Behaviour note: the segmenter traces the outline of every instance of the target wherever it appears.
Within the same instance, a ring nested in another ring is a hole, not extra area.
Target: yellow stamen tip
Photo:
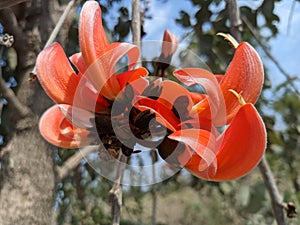
[[[242,94],[237,93],[235,90],[231,89],[229,89],[230,92],[234,94],[237,98],[239,102],[242,106],[246,104],[246,103],[242,96],[240,95]]]
[[[217,34],[217,35],[222,37],[226,40],[235,48],[237,48],[239,44],[234,37],[227,33],[227,34],[220,32],[218,33]]]

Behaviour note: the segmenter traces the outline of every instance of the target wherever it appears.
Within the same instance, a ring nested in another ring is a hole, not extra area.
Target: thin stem
[[[271,170],[265,157],[263,157],[259,165],[259,168],[263,178],[266,187],[268,191],[271,198],[271,201],[274,214],[278,225],[286,225],[284,213],[283,207],[284,209],[284,204],[282,198],[280,194],[273,175]]]
[[[50,35],[50,36],[47,41],[44,47],[44,49],[50,45],[52,43],[53,43],[59,33],[59,32],[63,25],[74,4],[76,0],[73,0],[69,2],[60,18],[59,19],[55,27]],[[35,75],[36,75],[36,66],[35,66],[30,74]]]
[[[56,168],[58,179],[61,180],[65,178],[69,173],[71,171],[77,167],[82,160],[83,159],[89,154],[98,150],[98,146],[87,146],[79,150],[67,160],[63,165]]]
[[[112,223],[110,224],[115,225],[119,225],[120,223],[122,207],[122,187],[121,183],[122,183],[123,176],[125,169],[127,158],[127,157],[123,155],[121,150],[120,149],[119,158],[119,162],[118,167],[116,173],[116,179],[113,186],[109,192],[110,194],[111,207]]]
[[[111,190],[110,191],[111,209],[112,219],[112,224],[115,225],[119,225],[120,223],[121,214],[122,206],[122,186],[121,184],[126,164],[127,159],[128,158],[123,155],[121,150],[120,149],[119,158],[120,163],[118,164],[117,173],[117,178]],[[132,40],[140,49],[141,37],[140,14],[140,1],[138,0],[132,0]],[[141,67],[141,60],[139,59],[137,64],[136,67]]]
[[[133,43],[137,45],[140,49],[141,47],[141,26],[140,9],[140,0],[132,0],[132,39]],[[140,67],[141,67],[141,62],[140,57],[139,59],[136,66],[137,68]]]
[[[231,34],[235,37],[238,42],[242,41],[241,40],[242,24],[242,22],[240,16],[240,11],[238,5],[238,1],[236,0],[226,0],[226,7],[228,11],[229,15],[230,25],[230,30]]]
[[[151,194],[152,194],[152,213],[151,217],[152,225],[156,225],[156,221],[157,203],[157,194],[156,177],[156,172],[154,164],[156,163],[157,159],[155,150],[151,150],[152,166],[152,170],[153,182]]]
[[[288,18],[287,32],[288,36],[290,32],[290,29],[292,22],[294,12],[296,4],[296,0],[293,0],[290,11]]]

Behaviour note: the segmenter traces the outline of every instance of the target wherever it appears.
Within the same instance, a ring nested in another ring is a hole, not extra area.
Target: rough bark
[[[55,0],[34,0],[33,1],[24,3],[13,8],[9,8],[0,10],[0,22],[4,27],[7,33],[14,35],[15,41],[14,47],[18,55],[18,71],[16,76],[18,83],[18,88],[16,95],[22,104],[30,108],[31,112],[28,116],[22,118],[14,116],[13,107],[8,106],[2,120],[5,125],[7,132],[7,141],[0,151],[0,224],[3,225],[51,224],[52,210],[54,199],[55,177],[54,168],[54,164],[52,156],[53,148],[43,140],[38,131],[38,118],[52,102],[44,93],[37,81],[31,83],[28,81],[30,73],[34,66],[37,54],[38,54],[62,11]]]

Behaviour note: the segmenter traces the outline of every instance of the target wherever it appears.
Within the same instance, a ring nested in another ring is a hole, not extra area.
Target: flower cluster
[[[134,145],[138,143],[147,147],[156,148],[160,156],[170,164],[183,167],[199,178],[217,181],[229,180],[241,177],[254,168],[260,160],[266,147],[266,135],[264,123],[253,105],[257,100],[261,92],[264,76],[261,60],[255,50],[246,42],[238,43],[229,35],[221,34],[231,42],[236,49],[233,59],[224,75],[215,75],[208,71],[200,68],[184,68],[173,71],[173,76],[177,78],[179,83],[164,78],[165,69],[169,66],[172,56],[175,52],[178,44],[177,38],[166,30],[160,58],[161,63],[156,63],[161,71],[152,76],[148,75],[148,71],[144,68],[133,69],[138,60],[139,50],[137,46],[127,43],[109,43],[102,25],[101,11],[97,2],[87,1],[81,10],[79,29],[80,52],[67,58],[61,46],[57,42],[41,52],[37,60],[37,76],[43,88],[56,104],[46,111],[41,118],[39,126],[41,134],[46,140],[54,145],[65,148],[78,148],[96,142],[100,139],[104,143],[108,136],[110,143],[111,155],[115,156],[120,148],[126,156],[139,151],[134,151]],[[128,59],[128,65],[125,72],[118,73],[116,69],[117,62],[126,55]],[[200,93],[184,87],[199,86],[204,88],[205,92]],[[221,134],[217,127],[227,127]],[[160,139],[150,139],[157,135]]]

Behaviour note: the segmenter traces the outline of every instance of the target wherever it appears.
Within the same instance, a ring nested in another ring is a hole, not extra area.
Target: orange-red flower
[[[162,82],[162,93],[157,100],[143,98],[139,101],[140,109],[150,109],[156,113],[157,119],[169,129],[168,135],[158,148],[162,157],[174,164],[174,156],[179,164],[196,176],[206,179],[216,181],[229,180],[241,177],[247,173],[257,165],[263,155],[266,145],[266,133],[264,123],[253,105],[256,101],[261,91],[264,75],[261,61],[255,50],[247,43],[243,42],[237,46],[237,50],[227,71],[224,76],[216,76],[208,71],[197,68],[187,68],[175,71],[174,75],[183,83],[188,86],[199,84],[205,88],[206,94],[191,93],[175,82],[167,81]],[[223,133],[219,134],[215,126],[221,126],[230,124]]]
[[[49,142],[57,146],[68,148],[76,148],[87,144],[93,139],[89,134],[90,132],[86,130],[86,124],[82,124],[78,128],[79,123],[75,121],[70,121],[70,112],[85,113],[83,116],[87,115],[83,109],[93,112],[108,114],[110,110],[111,103],[128,82],[129,83],[142,76],[146,76],[148,72],[143,67],[132,71],[132,68],[138,59],[139,51],[137,46],[127,43],[109,43],[102,26],[101,10],[98,3],[94,1],[89,1],[84,4],[80,15],[79,34],[79,39],[81,52],[74,54],[68,60],[62,48],[58,43],[54,43],[39,54],[37,61],[37,75],[40,82],[46,92],[57,104],[45,112],[41,118],[39,127],[42,135]],[[115,67],[120,58],[127,55],[129,63],[127,72],[116,74]],[[77,68],[78,74],[74,71],[70,62]],[[90,119],[95,116],[91,114],[86,120]]]
[[[254,48],[246,42],[243,42],[239,44],[235,44],[236,50],[235,54],[225,74],[226,75],[214,75],[206,70],[198,68],[185,68],[174,72],[174,74],[183,84],[190,86],[196,84],[200,84],[205,88],[208,95],[202,95],[203,99],[193,108],[200,115],[206,117],[210,116],[214,124],[220,126],[227,124],[232,120],[234,116],[241,107],[236,100],[235,96],[228,90],[232,89],[239,93],[246,101],[255,104],[260,94],[264,79],[264,73],[261,60]]]
[[[91,136],[91,130],[98,115],[109,118],[109,126],[117,125],[116,130],[121,134],[113,134],[120,137],[119,144],[127,150],[135,145],[129,135],[130,131],[139,138],[149,134],[149,123],[155,117],[155,128],[163,126],[167,129],[167,133],[157,148],[160,154],[167,162],[176,163],[190,171],[194,175],[205,179],[218,181],[238,178],[246,174],[257,165],[263,155],[266,144],[266,134],[263,122],[253,105],[257,100],[261,92],[264,76],[261,60],[255,50],[247,42],[237,43],[229,36],[222,34],[237,48],[231,63],[224,75],[215,75],[203,69],[195,68],[187,68],[176,70],[173,75],[181,82],[187,86],[200,85],[206,90],[201,94],[189,91],[174,81],[160,79],[142,79],[149,73],[143,68],[132,70],[138,59],[139,49],[134,45],[127,43],[109,43],[102,26],[101,11],[97,1],[88,1],[84,4],[80,17],[79,32],[80,52],[73,55],[68,59],[60,45],[56,43],[42,51],[37,60],[37,69],[38,79],[48,95],[57,103],[45,112],[41,118],[39,126],[41,133],[46,140],[55,145],[66,148],[76,148],[89,144],[102,132],[100,127],[96,127],[97,134]],[[164,63],[168,64],[177,47],[177,37],[165,31],[161,57],[169,60]],[[128,59],[128,66],[125,72],[118,74],[116,70],[116,64],[126,54]],[[124,118],[129,120],[130,125],[128,131],[123,129]],[[225,131],[220,134],[217,127],[227,125]],[[143,143],[152,147],[152,143],[147,140]],[[78,72],[74,72],[73,65]],[[129,145],[124,144],[128,141]]]
[[[162,49],[162,54],[164,58],[167,58],[173,55],[175,52],[178,46],[178,41],[177,37],[173,34],[172,34],[167,30],[165,30],[163,38]]]

